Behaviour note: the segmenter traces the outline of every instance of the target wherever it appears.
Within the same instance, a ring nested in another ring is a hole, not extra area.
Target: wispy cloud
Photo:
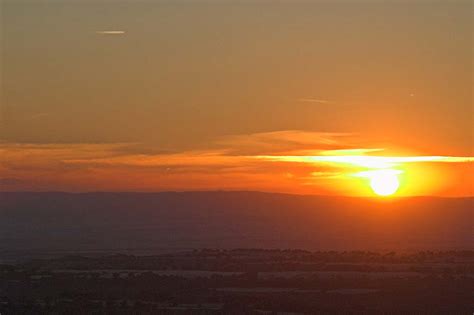
[[[25,120],[40,120],[49,117],[53,115],[52,113],[45,112],[43,113],[37,113],[32,115],[25,118]]]
[[[297,130],[284,130],[280,131],[265,132],[241,135],[235,135],[222,138],[217,141],[218,144],[228,149],[233,154],[249,155],[256,154],[256,155],[265,153],[268,154],[282,154],[290,152],[305,150],[324,150],[337,149],[342,147],[346,147],[353,134],[349,133],[321,132],[317,132]]]
[[[101,31],[96,31],[97,34],[104,35],[122,35],[126,33],[124,30],[99,30]]]
[[[0,178],[0,185],[13,185],[20,184],[23,182],[19,179],[15,178]]]
[[[386,168],[407,163],[459,163],[474,162],[474,157],[450,156],[382,156],[384,148],[354,148],[349,142],[351,134],[309,132],[294,130],[260,133],[246,135],[232,136],[217,141],[213,148],[176,152],[163,151],[134,143],[74,144],[32,144],[0,143],[1,165],[18,169],[23,167],[36,165],[41,168],[45,166],[57,167],[61,165],[115,165],[144,167],[167,166],[185,166],[208,167],[218,166],[241,167],[254,163],[286,162],[307,164],[313,166],[319,164],[335,164],[371,168]]]
[[[64,168],[64,161],[71,159],[95,159],[115,156],[121,154],[115,151],[126,144],[121,143],[105,144],[81,143],[45,143],[41,144],[23,143],[0,143],[0,172],[2,168],[19,171],[24,170],[60,170]]]
[[[330,163],[343,164],[369,168],[387,168],[406,163],[424,163],[428,162],[433,163],[457,163],[474,162],[474,157],[439,156],[399,156],[395,157],[387,156],[348,155],[347,156],[339,155],[330,156],[326,155],[324,156],[257,156],[254,158],[272,161],[309,163]]]
[[[300,102],[313,103],[330,104],[334,103],[333,101],[325,100],[326,99],[309,98],[301,98],[296,101]]]
[[[0,143],[0,179],[0,183],[21,187],[60,190],[68,189],[73,190],[148,189],[152,190],[167,189],[193,189],[204,188],[209,189],[232,188],[296,192],[303,192],[306,187],[324,189],[331,185],[335,186],[352,175],[367,171],[392,168],[404,170],[406,164],[427,163],[474,163],[474,157],[431,155],[409,156],[383,156],[384,148],[372,148],[356,147],[358,142],[353,134],[284,130],[225,137],[199,150],[193,150],[170,152],[161,150],[155,146],[135,143],[116,143],[36,144]],[[36,186],[30,186],[34,182]]]
[[[140,154],[116,156],[97,158],[69,159],[62,160],[65,163],[71,164],[100,165],[115,165],[138,166],[143,167],[168,166],[208,166],[229,165],[243,163],[247,157],[240,156],[230,156],[221,151],[210,151],[187,151],[180,153],[169,154],[147,155]]]

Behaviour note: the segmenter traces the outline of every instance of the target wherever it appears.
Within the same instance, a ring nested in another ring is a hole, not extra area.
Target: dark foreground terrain
[[[71,253],[96,251],[105,254],[121,253],[143,255],[160,253],[164,250],[207,248],[294,248],[313,250],[391,250],[402,251],[473,249],[474,198],[444,198],[426,197],[387,199],[311,196],[250,192],[170,192],[161,193],[0,193],[0,262],[23,254],[29,258],[36,257],[35,253],[51,257]]]
[[[98,257],[70,256],[52,259],[38,259],[16,264],[5,264],[0,267],[0,314],[7,314],[471,314],[474,309],[474,251],[421,252],[400,254],[392,252],[336,251],[316,252],[297,250],[261,250],[255,249],[213,250],[209,249],[150,256],[115,255]]]
[[[0,193],[0,314],[7,314],[318,314],[471,314],[474,310],[474,260],[473,207],[474,198],[406,198],[382,200],[363,198],[308,196],[249,192],[171,192],[162,193]],[[230,248],[264,248],[268,250],[228,250]],[[305,250],[279,250],[279,248],[300,248]]]

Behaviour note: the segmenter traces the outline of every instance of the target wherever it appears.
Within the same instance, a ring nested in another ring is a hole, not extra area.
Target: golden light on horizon
[[[327,181],[327,188],[337,193],[352,195],[374,196],[385,197],[395,196],[421,195],[434,193],[447,185],[452,185],[452,180],[448,173],[439,171],[440,164],[472,163],[474,157],[442,156],[387,156],[358,154],[367,152],[379,152],[384,150],[382,149],[357,150],[323,151],[316,155],[261,156],[257,157],[264,160],[307,164],[309,166],[338,169],[337,176],[332,176],[333,181]],[[314,178],[315,182],[321,180],[321,174]],[[439,164],[435,169],[434,164]]]
[[[474,156],[381,155],[389,150],[368,148],[333,150],[329,151],[308,149],[284,151],[285,155],[244,155],[238,153],[272,149],[274,139],[289,135],[298,138],[301,134],[279,132],[274,134],[258,134],[253,136],[237,138],[217,149],[192,150],[179,152],[142,152],[139,146],[129,143],[101,144],[0,144],[0,173],[1,189],[13,189],[34,190],[37,186],[31,184],[40,177],[45,183],[45,189],[66,189],[71,191],[92,190],[134,190],[138,191],[216,189],[241,190],[257,190],[288,193],[360,196],[375,196],[377,190],[387,182],[394,187],[394,175],[398,181],[398,186],[393,195],[398,197],[431,195],[446,196],[472,196],[471,186]],[[67,171],[52,175],[48,171],[55,168]],[[11,161],[16,161],[15,168],[11,170],[5,167]],[[305,132],[304,146],[312,146]],[[19,167],[25,168],[29,172],[18,172]],[[392,172],[387,176],[378,176]],[[397,150],[390,150],[393,155]]]

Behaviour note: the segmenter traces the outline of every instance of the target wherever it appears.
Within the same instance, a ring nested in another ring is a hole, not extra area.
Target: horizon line
[[[22,190],[16,191],[0,191],[0,194],[11,193],[11,194],[18,193],[50,194],[54,193],[59,194],[72,194],[76,195],[87,194],[160,194],[173,193],[177,194],[194,193],[248,193],[263,194],[286,195],[295,196],[312,197],[335,198],[374,199],[373,200],[387,201],[394,200],[417,198],[427,198],[450,199],[467,199],[474,198],[474,195],[462,196],[447,196],[425,195],[400,196],[382,197],[370,195],[362,195],[358,196],[354,195],[334,195],[312,194],[306,194],[282,192],[277,192],[253,190],[217,190],[174,190],[152,191],[103,191],[99,190],[93,191],[57,191],[59,190],[41,191]]]

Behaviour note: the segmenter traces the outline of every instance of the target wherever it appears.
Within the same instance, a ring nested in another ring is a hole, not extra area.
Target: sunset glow
[[[5,143],[0,145],[0,170],[4,173],[3,190],[15,187],[31,190],[41,185],[46,189],[55,189],[62,186],[72,191],[87,189],[124,190],[178,190],[183,189],[200,190],[219,189],[244,190],[248,189],[313,194],[338,194],[359,196],[388,195],[404,196],[433,194],[442,195],[467,195],[471,193],[468,183],[473,177],[473,157],[451,156],[383,156],[384,149],[363,149],[317,150],[313,148],[324,147],[330,138],[325,135],[289,131],[276,133],[234,136],[215,144],[215,149],[192,150],[172,153],[149,152],[138,144],[51,144],[47,145],[29,144],[14,145]],[[256,153],[263,150],[274,151],[275,155],[248,154],[252,151]],[[277,154],[282,151],[294,153],[290,155]],[[287,138],[285,143],[275,141]],[[29,171],[22,172],[19,167]],[[122,176],[128,180],[121,181]]]
[[[422,195],[445,196],[471,196],[474,177],[472,150],[472,85],[471,20],[470,5],[417,2],[412,5],[365,1],[225,1],[197,2],[127,1],[117,5],[109,1],[46,1],[45,5],[30,1],[5,0],[2,17],[3,59],[0,122],[0,191],[100,191],[247,190],[301,194],[357,196],[376,196],[378,192],[399,197]]]
[[[349,185],[349,190],[356,194],[363,189],[361,185],[370,186],[371,190],[377,195],[382,196],[388,196],[397,193],[401,185],[399,176],[403,175],[404,179],[403,184],[405,192],[412,191],[422,190],[433,192],[438,189],[432,179],[433,173],[425,171],[419,172],[423,169],[422,164],[434,165],[439,164],[468,164],[472,168],[473,157],[437,156],[379,156],[357,155],[350,155],[351,152],[379,152],[384,150],[378,149],[368,150],[343,150],[340,153],[348,155],[327,155],[323,152],[317,156],[258,156],[254,158],[275,162],[298,163],[315,166],[324,165],[340,170],[338,174],[338,184],[333,185]],[[362,182],[356,180],[358,177],[367,180]],[[449,181],[446,176],[445,181]]]

